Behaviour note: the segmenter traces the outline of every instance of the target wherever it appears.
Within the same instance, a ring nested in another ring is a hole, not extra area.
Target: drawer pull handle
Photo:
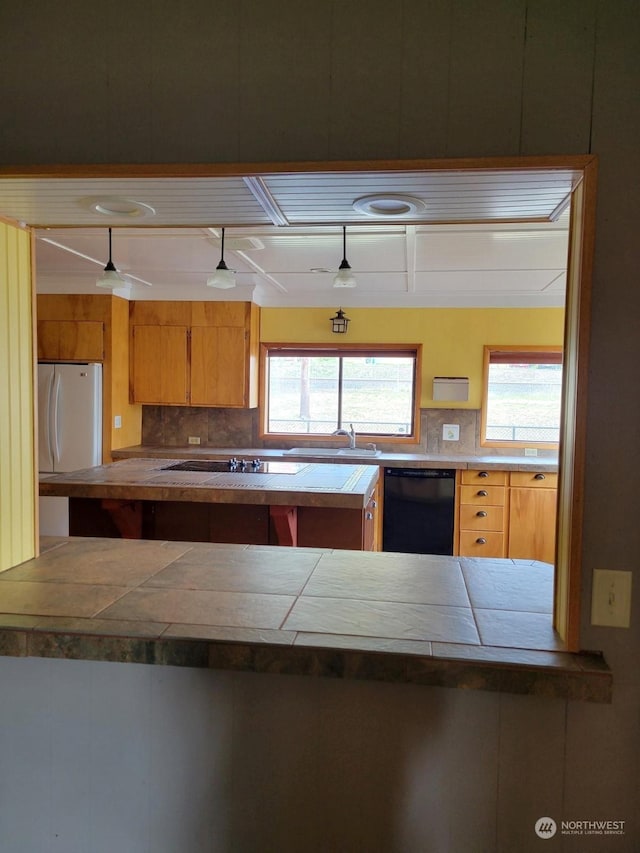
[[[477,496],[484,497],[488,496],[488,492],[485,490],[480,490],[477,492]]]
[[[477,517],[481,517],[482,518],[487,517],[487,512],[485,511],[478,511],[476,514]]]
[[[376,508],[377,506],[377,501],[375,500],[374,499],[371,503],[372,508]]]
[[[486,544],[487,540],[483,537],[480,537],[476,539],[476,543],[480,545],[482,545]]]
[[[481,478],[486,478],[489,476],[488,472],[484,471],[482,471],[477,475]]]
[[[373,513],[369,512],[367,512],[366,515],[366,520],[372,520],[374,516],[373,517]]]
[[[545,479],[545,475],[542,473],[536,473],[534,477],[535,480],[543,480]]]

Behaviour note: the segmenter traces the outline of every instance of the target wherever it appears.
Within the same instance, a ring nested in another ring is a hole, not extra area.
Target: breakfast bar
[[[479,567],[477,560],[450,557],[304,548],[71,537],[43,537],[41,555],[0,574],[0,655],[120,662],[462,688],[610,703],[612,674],[600,654],[568,654],[553,628],[551,609],[553,570],[550,565],[500,560]]]

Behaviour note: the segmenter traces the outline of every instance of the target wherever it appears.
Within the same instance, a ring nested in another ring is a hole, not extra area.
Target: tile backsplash
[[[294,438],[289,442],[266,441],[259,438],[259,409],[143,406],[142,427],[142,443],[146,445],[187,447],[191,436],[200,438],[200,446],[247,448],[293,446],[301,442]],[[523,456],[523,449],[489,448],[480,446],[480,411],[471,409],[432,409],[421,409],[421,441],[418,447],[396,444],[391,441],[377,440],[377,446],[385,452],[408,452],[445,453],[449,455],[505,455]],[[448,441],[443,439],[443,428],[445,424],[457,425],[459,429],[459,441]],[[556,450],[538,450],[538,456],[557,456]]]

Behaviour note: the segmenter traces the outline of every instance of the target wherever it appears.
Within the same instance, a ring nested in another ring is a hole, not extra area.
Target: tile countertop
[[[537,457],[486,455],[485,456],[433,454],[421,453],[394,453],[382,451],[380,456],[358,459],[361,463],[381,466],[398,467],[473,469],[483,468],[497,470],[558,472],[558,458],[549,456]],[[231,457],[294,460],[314,461],[335,464],[354,464],[354,457],[328,456],[296,456],[283,449],[240,447],[138,445],[112,450],[113,459],[141,458],[182,459],[227,459]]]
[[[176,457],[166,458],[130,458],[109,464],[56,475],[44,475],[40,481],[40,494],[46,496],[60,496],[115,499],[302,506],[349,508],[361,509],[365,507],[374,489],[379,476],[378,465],[352,464],[347,466],[319,463],[308,459],[303,463],[290,461],[293,473],[220,473],[166,470],[167,465],[181,461]]]
[[[40,556],[0,574],[0,655],[85,659],[370,680],[509,692],[605,703],[611,701],[612,675],[600,654],[568,654],[551,626],[553,567],[545,563],[315,549],[106,539],[45,537]]]

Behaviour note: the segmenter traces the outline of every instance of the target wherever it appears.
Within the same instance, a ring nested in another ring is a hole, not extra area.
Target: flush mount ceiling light
[[[154,208],[149,205],[130,199],[119,197],[105,197],[90,201],[90,209],[95,213],[106,216],[125,218],[139,218],[143,217],[154,216],[156,212]]]
[[[109,258],[101,276],[96,279],[96,286],[108,289],[119,287],[127,284],[127,280],[118,272],[112,260],[112,229],[108,228],[109,242]]]
[[[333,288],[352,288],[356,287],[356,280],[346,257],[346,226],[343,226],[343,258],[333,282]]]
[[[224,251],[225,229],[224,226],[221,230],[221,257],[214,273],[207,280],[207,286],[219,289],[227,289],[234,288],[236,284],[234,272],[228,268],[224,260]]]
[[[393,218],[415,216],[419,215],[425,211],[427,207],[426,203],[420,199],[413,196],[398,194],[384,193],[386,194],[372,194],[358,198],[353,203],[353,208],[358,212],[372,217],[385,218]]]
[[[346,333],[350,321],[341,308],[339,308],[334,316],[329,320],[332,324],[332,332],[337,333]]]

